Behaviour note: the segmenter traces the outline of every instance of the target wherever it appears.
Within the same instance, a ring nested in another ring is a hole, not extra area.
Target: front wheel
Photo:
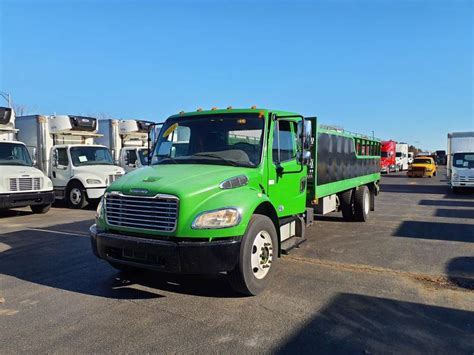
[[[81,183],[77,182],[73,182],[68,188],[66,192],[66,199],[67,197],[69,207],[75,209],[81,209],[85,207],[88,203],[85,190]]]
[[[229,274],[229,280],[232,288],[239,293],[246,295],[256,295],[263,291],[268,284],[272,276],[276,260],[277,262],[278,246],[277,233],[274,225],[272,221],[269,217],[263,215],[255,214],[250,221],[246,232],[243,237],[241,245],[238,265]]]
[[[50,209],[51,208],[51,204],[48,204],[44,205],[31,205],[30,207],[33,213],[38,214],[43,214],[47,213]]]

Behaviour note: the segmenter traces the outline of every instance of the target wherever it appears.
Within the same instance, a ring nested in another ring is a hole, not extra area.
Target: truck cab
[[[150,126],[155,124],[149,121],[139,120],[124,120],[109,119],[100,121],[99,132],[101,135],[96,141],[100,144],[107,146],[110,150],[115,163],[123,168],[127,173],[144,166],[148,165],[148,131]]]
[[[53,184],[56,199],[66,200],[70,208],[83,208],[92,200],[96,200],[101,198],[107,186],[124,174],[124,170],[114,164],[110,151],[106,146],[96,144],[94,140],[101,136],[97,132],[98,127],[97,118],[71,115],[55,115],[51,116],[37,115],[18,117],[19,136],[31,150],[36,152],[38,167],[49,176]]]
[[[398,172],[399,168],[396,161],[396,142],[392,140],[387,141],[382,141],[381,153],[380,168],[381,172],[388,174],[391,172]]]
[[[41,171],[34,167],[34,163],[24,143],[14,140],[18,130],[15,127],[15,116],[14,111],[10,108],[0,107],[0,210],[29,206],[34,213],[45,213],[49,210],[54,199],[53,187],[50,179]]]

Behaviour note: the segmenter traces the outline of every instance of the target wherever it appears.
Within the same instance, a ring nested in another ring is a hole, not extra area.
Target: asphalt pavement
[[[257,297],[242,297],[231,290],[224,275],[198,276],[167,275],[148,271],[132,275],[120,273],[92,255],[87,229],[93,222],[94,208],[77,211],[56,205],[47,215],[32,215],[27,208],[11,211],[0,216],[0,353],[153,353],[157,352],[192,353],[294,352],[313,353],[383,353],[401,352],[474,353],[474,193],[451,194],[442,170],[436,178],[408,179],[403,172],[382,177],[382,192],[376,200],[376,209],[365,223],[343,222],[339,213],[319,217],[307,233],[308,241],[279,260],[278,270],[270,287]]]

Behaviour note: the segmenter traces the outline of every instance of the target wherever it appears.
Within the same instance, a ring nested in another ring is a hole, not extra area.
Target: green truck
[[[316,117],[304,117],[295,113],[257,108],[235,109],[230,107],[222,110],[216,109],[177,114],[170,117],[164,122],[150,158],[150,165],[129,173],[109,186],[97,209],[96,222],[90,229],[92,249],[96,256],[107,261],[119,270],[143,268],[176,273],[201,274],[227,272],[231,287],[242,294],[255,295],[262,291],[271,279],[279,257],[304,241],[306,228],[313,224],[313,215],[340,211],[346,221],[365,221],[375,206],[375,196],[379,193],[380,169],[380,140],[347,132],[341,129],[319,125]]]

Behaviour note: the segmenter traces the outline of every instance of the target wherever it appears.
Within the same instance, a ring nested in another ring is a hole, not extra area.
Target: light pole
[[[0,94],[8,103],[8,107],[11,108],[11,95],[8,93],[4,92],[0,92]]]

